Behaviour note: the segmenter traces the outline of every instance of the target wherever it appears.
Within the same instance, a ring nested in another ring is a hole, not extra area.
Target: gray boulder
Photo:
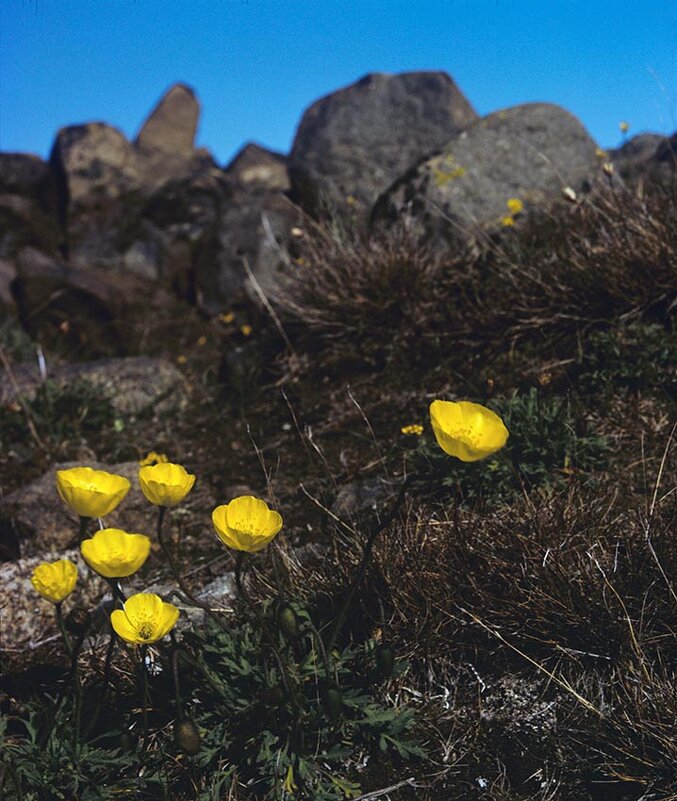
[[[353,84],[318,100],[303,114],[288,162],[294,199],[316,216],[324,210],[334,214],[346,209],[359,219],[365,219],[375,199],[405,171],[423,158],[441,149],[450,139],[477,119],[477,115],[451,78],[444,72],[413,72],[396,75],[370,74]]]
[[[135,141],[136,150],[143,155],[154,156],[157,152],[173,157],[189,159],[194,155],[194,142],[200,111],[200,105],[192,89],[182,84],[176,84],[167,91],[144,123]]]
[[[507,213],[507,199],[517,198],[527,206],[559,197],[566,186],[577,192],[589,190],[601,171],[596,144],[576,117],[556,105],[538,103],[522,105],[496,112],[478,121],[446,144],[442,152],[422,162],[401,177],[376,202],[372,215],[372,224],[407,220],[427,241],[444,243],[460,236],[465,239],[483,226],[496,226]]]

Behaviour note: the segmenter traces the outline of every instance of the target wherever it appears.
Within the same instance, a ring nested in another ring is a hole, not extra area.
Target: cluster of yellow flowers
[[[506,444],[508,432],[500,417],[482,405],[467,401],[455,402],[436,400],[430,405],[430,419],[437,443],[444,452],[465,462],[474,462],[493,454]],[[218,538],[228,547],[241,552],[255,553],[266,547],[283,527],[282,517],[262,500],[252,496],[241,496],[214,508],[211,520]],[[81,518],[101,518],[113,511],[124,499],[132,486],[127,478],[87,467],[57,471],[56,484],[59,495],[69,508]],[[129,577],[142,567],[150,554],[151,540],[147,535],[104,527],[79,545],[82,557],[91,569],[109,581]],[[122,639],[133,644],[151,644],[169,633],[177,622],[180,610],[153,593],[139,593],[125,600],[122,608],[111,612],[111,626]],[[193,487],[196,478],[181,466],[154,452],[141,463],[138,476],[141,489],[147,501],[163,510],[180,504]],[[35,568],[31,581],[37,593],[58,606],[73,591],[77,580],[77,568],[71,561],[62,559],[52,563],[43,563]],[[403,433],[420,435],[423,429],[418,423],[402,428]]]
[[[279,513],[271,510],[264,501],[252,496],[241,496],[213,510],[212,519],[216,533],[223,543],[235,550],[254,553],[265,547],[282,528],[283,522]],[[101,518],[113,511],[126,496],[131,486],[127,478],[86,466],[57,471],[56,484],[59,495],[69,508],[81,518]],[[114,528],[103,528],[80,544],[81,555],[89,567],[104,578],[112,580],[129,577],[141,568],[150,554],[151,540],[144,534],[130,533]],[[152,593],[139,593],[126,600],[122,609],[111,613],[111,626],[122,639],[135,644],[151,644],[170,632],[178,619],[179,609]],[[158,507],[168,508],[178,505],[192,489],[195,479],[183,466],[168,462],[166,458],[153,452],[144,460],[138,474],[141,490],[148,501]],[[42,563],[35,568],[31,581],[37,592],[50,602],[60,604],[73,590],[77,581],[77,568],[71,561],[62,559],[52,563]]]

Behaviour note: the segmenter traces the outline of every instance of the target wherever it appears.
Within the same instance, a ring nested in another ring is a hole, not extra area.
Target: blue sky
[[[316,99],[373,71],[390,72],[431,69],[448,71],[480,114],[527,101],[556,102],[576,114],[602,146],[620,144],[619,121],[628,120],[632,134],[647,130],[669,133],[677,128],[677,2],[673,0],[567,0],[303,0],[1,0],[0,5],[0,150],[48,154],[56,131],[64,125],[100,120],[115,125],[131,138],[162,93],[175,81],[192,84],[203,106],[197,143],[210,149],[220,163],[226,163],[245,141],[253,140],[286,153],[304,108]]]

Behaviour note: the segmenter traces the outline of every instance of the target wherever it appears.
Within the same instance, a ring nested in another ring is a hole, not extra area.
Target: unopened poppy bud
[[[176,721],[174,728],[174,739],[177,746],[185,753],[189,755],[194,755],[199,752],[201,745],[201,738],[196,724],[189,718]]]
[[[295,639],[298,634],[298,624],[296,616],[292,608],[287,605],[282,605],[278,611],[277,618],[278,627],[287,639]]]
[[[324,705],[328,718],[332,721],[336,721],[339,717],[341,713],[342,701],[342,694],[337,685],[332,684],[326,688],[324,699]]]
[[[394,670],[394,651],[389,645],[379,645],[376,650],[376,662],[379,673],[384,678],[388,678],[392,677]]]

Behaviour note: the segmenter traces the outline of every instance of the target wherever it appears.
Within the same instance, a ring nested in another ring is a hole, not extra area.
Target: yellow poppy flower
[[[100,470],[95,470],[89,467],[76,467],[56,472],[56,484],[58,493],[61,498],[74,513],[82,517],[96,518],[105,516],[118,506],[130,489],[130,481],[126,478]]]
[[[506,443],[509,433],[500,417],[492,411],[482,405],[467,401],[455,402],[436,400],[430,405],[430,417],[434,434],[439,446],[448,454],[456,457],[465,462],[472,462],[485,458],[502,448]]]
[[[507,227],[515,225],[515,221],[512,215],[507,215],[501,218],[501,224],[505,227]]]
[[[178,621],[179,611],[173,604],[163,601],[158,595],[150,593],[140,593],[130,597],[123,605],[123,610],[114,610],[111,614],[111,624],[116,633],[125,641],[134,644],[149,644],[155,642],[168,634]]]
[[[32,587],[44,598],[53,603],[61,603],[74,589],[78,576],[76,565],[68,559],[62,559],[52,563],[42,563],[35,567],[31,579]]]
[[[150,553],[151,541],[148,536],[141,534],[131,534],[115,528],[106,528],[95,533],[92,538],[83,540],[80,546],[82,556],[90,567],[100,575],[106,578],[123,578],[132,575],[144,564]]]
[[[521,200],[517,198],[509,198],[506,203],[507,207],[511,214],[517,214],[523,211],[524,206]]]
[[[252,496],[242,496],[232,500],[229,504],[221,505],[214,509],[212,515],[213,524],[217,534],[225,545],[234,549],[251,553],[261,550],[272,540],[282,527],[283,523],[282,518],[278,512],[271,510],[265,502]]]
[[[149,502],[157,506],[172,507],[181,502],[191,490],[195,481],[195,476],[187,472],[183,466],[172,463],[160,463],[155,465],[142,467],[139,471],[139,480],[143,494]]]

